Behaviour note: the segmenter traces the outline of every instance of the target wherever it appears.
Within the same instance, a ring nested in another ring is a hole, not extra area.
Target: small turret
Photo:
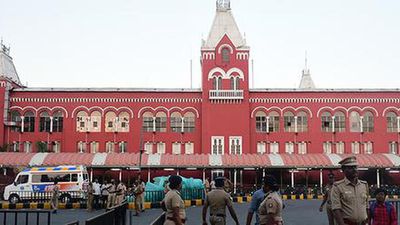
[[[22,86],[18,75],[11,56],[10,55],[10,47],[6,47],[1,39],[0,46],[0,79],[2,78],[12,82],[19,86]]]
[[[311,77],[310,70],[308,67],[307,62],[307,53],[306,51],[305,62],[305,67],[302,71],[302,76],[301,81],[299,87],[299,89],[314,89],[316,88],[314,83]]]

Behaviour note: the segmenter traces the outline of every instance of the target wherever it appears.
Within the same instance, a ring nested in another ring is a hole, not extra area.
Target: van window
[[[32,175],[32,183],[40,183],[41,181],[41,177],[43,176],[39,175]]]
[[[70,174],[58,174],[57,178],[58,182],[70,182]]]
[[[17,186],[19,184],[23,184],[28,182],[29,175],[20,175],[17,180],[16,182]]]
[[[83,174],[83,178],[84,182],[86,180],[88,180],[88,174],[86,173]]]
[[[77,182],[78,180],[78,174],[71,174],[71,181],[73,182]]]

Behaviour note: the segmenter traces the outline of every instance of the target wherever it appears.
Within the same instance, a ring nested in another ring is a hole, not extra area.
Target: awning
[[[31,161],[35,154],[36,153],[21,153],[7,152],[3,152],[1,153],[0,154],[0,166],[25,166],[29,165],[30,161]]]
[[[349,155],[327,154],[254,154],[232,155],[221,155],[199,154],[188,155],[162,154],[142,154],[141,165],[144,168],[242,168],[339,168],[338,162]],[[0,152],[0,166],[6,167],[21,166],[49,166],[72,165],[82,165],[90,167],[139,167],[140,153],[97,153],[93,154],[87,153],[26,153]],[[356,154],[360,168],[400,168],[400,156],[393,154]]]
[[[91,166],[93,160],[94,154],[84,153],[50,153],[45,156],[45,157],[42,164],[38,166],[49,166],[68,165],[78,165]]]

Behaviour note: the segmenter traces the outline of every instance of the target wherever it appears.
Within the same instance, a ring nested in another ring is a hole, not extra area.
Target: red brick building
[[[0,143],[9,145],[6,153],[0,153],[0,165],[4,167],[35,165],[82,164],[94,169],[94,173],[105,170],[99,168],[131,168],[120,173],[123,178],[141,168],[144,176],[152,177],[164,174],[179,173],[186,176],[203,177],[223,173],[242,184],[252,184],[261,173],[281,171],[282,183],[289,183],[288,172],[292,173],[292,182],[304,175],[293,176],[299,170],[312,170],[316,179],[321,168],[337,168],[337,162],[347,154],[355,154],[360,158],[361,167],[380,169],[377,173],[382,176],[388,173],[384,168],[398,168],[400,164],[399,150],[400,130],[400,91],[396,89],[315,89],[308,68],[304,69],[299,89],[249,89],[249,64],[250,50],[235,21],[228,1],[217,1],[217,10],[208,38],[204,40],[201,49],[202,89],[58,88],[33,88],[22,86],[8,49],[2,45],[0,51],[0,92],[1,106],[0,115],[4,121],[0,128]]]

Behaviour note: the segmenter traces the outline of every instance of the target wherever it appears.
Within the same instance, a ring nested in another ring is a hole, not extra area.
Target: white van
[[[83,191],[86,188],[89,181],[87,172],[85,167],[81,166],[58,166],[56,167],[34,167],[25,169],[17,175],[13,183],[5,187],[4,192],[4,199],[9,201],[11,203],[15,203],[28,200],[45,200],[51,198],[51,191],[54,186],[54,181],[57,180],[60,193],[60,199],[64,202],[69,202],[73,199],[83,198],[84,194]]]

